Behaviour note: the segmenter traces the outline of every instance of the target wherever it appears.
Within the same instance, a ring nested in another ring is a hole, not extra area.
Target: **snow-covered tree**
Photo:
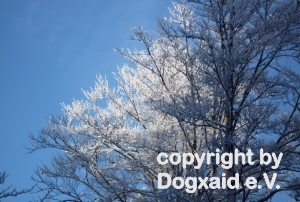
[[[43,128],[38,136],[30,135],[32,142],[30,153],[38,149],[55,148],[61,152],[53,156],[51,165],[44,165],[37,168],[34,179],[38,184],[37,191],[42,191],[41,200],[45,201],[62,197],[67,201],[256,201],[266,201],[272,198],[276,193],[284,191],[295,197],[299,196],[300,182],[300,75],[291,69],[299,68],[300,52],[300,2],[295,0],[190,0],[174,3],[174,9],[169,9],[172,17],[159,20],[157,36],[152,37],[140,28],[133,28],[133,38],[145,44],[145,50],[131,51],[115,50],[131,61],[134,67],[124,65],[115,76],[118,83],[117,88],[109,88],[106,80],[99,75],[95,87],[88,91],[84,91],[85,101],[74,100],[71,105],[63,104],[63,112],[61,116],[49,118],[49,123]],[[210,151],[215,153],[218,148],[220,153],[234,153],[235,149],[246,154],[249,148],[253,153],[252,159],[254,163],[237,164],[228,169],[216,163],[204,164],[198,169],[194,168],[197,162],[184,168],[182,163],[175,165],[170,164],[160,165],[157,161],[158,154],[185,153],[200,154]],[[172,178],[180,176],[184,179],[188,177],[224,177],[228,179],[239,173],[239,184],[237,189],[198,189],[193,193],[187,193],[186,188],[176,189],[172,186],[167,189],[159,189],[157,185],[158,173],[168,173]],[[259,152],[262,147],[264,152],[273,153],[277,156],[282,152],[283,156],[277,170],[271,167],[275,164],[261,165],[259,161]],[[276,182],[281,188],[268,189],[264,177],[265,172],[270,178],[277,172]],[[262,188],[249,189],[245,184],[246,178],[254,176]]]

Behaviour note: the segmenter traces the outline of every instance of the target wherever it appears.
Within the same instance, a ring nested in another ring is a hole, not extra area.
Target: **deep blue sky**
[[[129,40],[132,27],[140,25],[146,30],[156,30],[156,18],[169,16],[167,7],[171,5],[171,1],[153,0],[128,0],[124,1],[116,0],[105,1],[101,0],[63,0],[25,0],[0,0],[0,107],[0,171],[5,170],[10,174],[4,185],[13,185],[19,188],[26,188],[33,184],[30,178],[36,165],[49,160],[49,153],[41,151],[27,156],[24,146],[29,145],[28,132],[36,134],[46,121],[49,114],[58,114],[62,111],[60,103],[64,102],[70,104],[73,99],[84,99],[80,88],[87,89],[93,85],[98,74],[106,75],[112,85],[116,85],[113,80],[112,72],[117,70],[117,65],[121,66],[128,61],[113,51],[113,47],[134,49],[140,44]],[[23,201],[29,201],[33,196],[28,194],[12,198],[3,199],[4,202]],[[0,185],[0,189],[5,187]]]
[[[154,31],[156,24],[155,20],[159,17],[169,16],[167,7],[172,5],[169,0],[128,0],[124,1],[118,0],[71,0],[0,0],[0,111],[0,171],[5,170],[10,174],[4,185],[13,185],[20,189],[29,187],[34,183],[29,179],[37,165],[48,161],[50,153],[42,151],[27,155],[24,146],[29,146],[28,132],[36,134],[46,121],[49,114],[59,114],[61,110],[60,102],[71,103],[73,99],[84,99],[81,88],[86,89],[94,85],[97,74],[106,75],[111,85],[115,85],[112,74],[117,69],[117,65],[121,66],[128,61],[113,51],[113,47],[134,49],[140,45],[136,42],[129,41],[132,26],[140,25],[146,30]],[[12,198],[3,199],[3,202],[28,201],[34,196],[27,194]],[[0,186],[1,190],[6,186]]]

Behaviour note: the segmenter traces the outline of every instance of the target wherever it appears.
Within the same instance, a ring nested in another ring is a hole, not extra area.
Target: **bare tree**
[[[7,188],[1,190],[0,193],[0,199],[3,198],[11,197],[15,197],[21,194],[23,194],[28,193],[32,191],[34,187],[33,187],[29,189],[24,189],[17,191],[17,189],[16,188],[12,188],[12,186],[8,186]],[[0,184],[4,184],[5,181],[8,176],[8,174],[4,171],[5,172],[0,172]]]
[[[63,104],[63,114],[58,117],[50,117],[48,123],[38,136],[30,135],[32,142],[30,153],[38,149],[53,148],[58,149],[59,153],[53,156],[52,164],[38,167],[34,179],[38,184],[37,191],[43,191],[42,201],[58,199],[63,196],[66,201],[268,201],[277,193],[285,191],[296,197],[299,189],[300,155],[299,151],[300,139],[300,75],[293,71],[289,65],[299,65],[291,62],[300,60],[300,12],[299,3],[295,0],[282,1],[278,0],[191,0],[184,2],[174,3],[174,8],[170,10],[172,17],[158,21],[158,36],[154,38],[140,28],[134,28],[132,39],[140,41],[145,45],[145,50],[125,52],[115,49],[133,63],[136,67],[123,66],[115,76],[118,83],[118,89],[110,89],[106,80],[99,76],[95,87],[89,91],[84,91],[87,101],[75,101],[70,105]],[[159,165],[156,159],[157,155],[162,152],[169,154],[173,152],[199,154],[219,149],[221,153],[232,153],[237,149],[245,154],[250,148],[253,152],[253,165],[248,163],[234,165],[229,169],[225,169],[219,163],[204,164],[197,170],[194,165]],[[185,179],[189,176],[196,177],[222,177],[224,172],[227,180],[235,174],[239,174],[239,189],[198,189],[193,193],[187,193],[185,189],[178,190],[171,186],[167,189],[157,189],[157,173],[169,173],[172,178],[179,176]],[[261,147],[266,152],[278,154],[282,152],[283,157],[278,168],[274,170],[271,165],[261,165],[259,161],[259,151]],[[271,176],[277,172],[276,182],[281,186],[277,189],[269,189],[264,178],[264,174]],[[254,176],[258,183],[262,185],[261,189],[250,189],[244,185],[248,176]],[[100,107],[99,100],[106,100],[107,107]]]

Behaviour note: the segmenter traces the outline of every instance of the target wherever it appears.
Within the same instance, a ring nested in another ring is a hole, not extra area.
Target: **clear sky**
[[[10,175],[1,189],[11,184],[19,189],[30,187],[34,183],[29,179],[37,165],[48,161],[51,152],[41,151],[28,155],[24,147],[29,145],[28,133],[36,134],[46,121],[50,114],[59,114],[61,109],[60,102],[71,103],[73,99],[84,99],[81,88],[86,89],[94,85],[97,74],[106,75],[111,85],[115,85],[112,74],[119,67],[128,61],[113,51],[113,47],[122,48],[132,48],[139,47],[138,43],[129,40],[132,26],[140,25],[146,30],[155,31],[157,18],[169,16],[167,7],[172,5],[170,0],[86,0],[38,0],[0,0],[0,122],[0,171],[6,170]],[[27,194],[12,198],[3,199],[3,202],[28,201],[35,196]]]
[[[84,99],[81,88],[86,89],[93,85],[98,74],[106,75],[112,85],[114,85],[112,72],[117,70],[117,65],[121,66],[128,61],[113,51],[113,48],[136,48],[140,43],[130,41],[131,28],[138,25],[142,26],[146,30],[156,30],[156,18],[168,16],[168,11],[167,7],[171,5],[171,1],[153,0],[111,0],[107,1],[101,0],[38,0],[0,0],[0,121],[0,171],[6,171],[10,174],[4,185],[13,185],[20,189],[30,187],[33,183],[30,178],[37,164],[48,161],[51,152],[42,151],[27,155],[24,146],[29,146],[28,133],[36,134],[46,121],[50,114],[58,114],[62,111],[60,103],[64,102],[70,104],[73,99]],[[5,198],[2,202],[29,201],[34,196],[26,194],[13,198]],[[5,187],[0,185],[0,189]]]

